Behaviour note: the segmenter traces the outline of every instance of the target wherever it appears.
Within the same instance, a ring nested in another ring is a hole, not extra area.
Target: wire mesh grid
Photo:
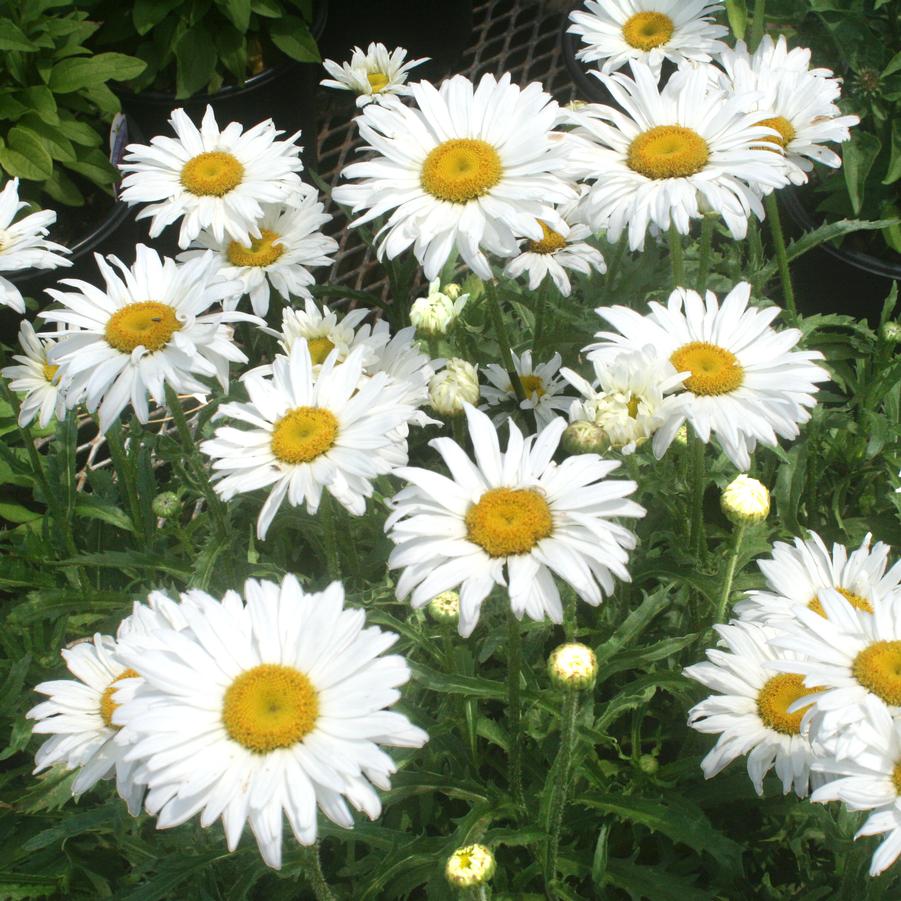
[[[475,79],[486,73],[498,75],[510,71],[514,83],[522,85],[538,80],[560,103],[573,100],[573,86],[560,53],[559,32],[568,4],[535,0],[477,0],[473,9],[473,30],[469,47],[465,50],[455,71]],[[319,154],[319,176],[331,188],[339,184],[341,171],[358,156],[362,141],[358,138],[354,121],[356,110],[344,93],[320,89]],[[326,230],[339,242],[339,249],[326,283],[351,289],[371,292],[386,302],[391,301],[387,280],[372,251],[364,242],[357,231],[348,228],[344,213],[333,205],[328,209],[334,218]]]

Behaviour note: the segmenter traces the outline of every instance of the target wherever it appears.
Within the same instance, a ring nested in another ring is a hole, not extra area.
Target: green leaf
[[[121,592],[93,590],[87,596],[81,590],[65,589],[44,589],[28,592],[25,601],[14,607],[9,616],[9,622],[25,624],[72,614],[95,613],[101,618],[112,614],[129,612],[129,595]]]
[[[17,96],[29,109],[34,111],[45,122],[51,125],[56,125],[59,121],[56,101],[52,91],[44,85],[40,85],[27,88],[19,92]]]
[[[274,0],[252,0],[251,5],[252,11],[258,15],[268,18],[278,18],[282,16],[284,11],[279,3]]]
[[[49,82],[49,88],[57,94],[70,93],[88,87],[104,85],[110,80],[121,81],[137,77],[146,69],[146,63],[140,59],[120,53],[109,52],[87,57],[79,57],[64,59],[56,64],[52,69]]]
[[[37,45],[30,40],[22,30],[9,19],[4,18],[0,20],[0,50],[13,51],[33,51],[38,49]]]
[[[134,532],[134,526],[129,516],[111,501],[92,495],[79,495],[75,507],[75,515],[79,517],[99,520],[122,530]]]
[[[43,183],[43,190],[56,202],[70,206],[83,206],[85,199],[81,192],[69,176],[62,169],[56,168],[50,178]]]
[[[96,129],[86,123],[77,121],[63,117],[57,127],[60,133],[76,144],[89,147],[95,147],[102,144],[103,139]]]
[[[0,150],[0,164],[11,175],[31,180],[44,180],[52,174],[53,164],[51,156],[34,133],[15,125],[7,134],[7,145]]]
[[[118,171],[101,151],[97,149],[92,149],[80,154],[79,158],[70,161],[66,160],[62,161],[65,166],[75,172],[87,178],[95,184],[102,186],[108,186],[114,184],[118,178]]]
[[[881,141],[875,135],[858,129],[853,132],[852,139],[843,145],[843,170],[853,213],[858,216],[862,208],[865,195],[866,181],[870,171],[881,149]]]
[[[9,90],[0,92],[0,119],[15,121],[29,111],[30,107],[22,102],[15,96]]]
[[[31,138],[42,145],[52,159],[63,161],[68,160],[74,160],[76,156],[75,149],[70,140],[62,135],[59,130],[43,121],[35,115],[31,114],[23,118],[19,127],[30,134]]]
[[[625,619],[607,640],[594,649],[599,661],[606,661],[618,651],[632,642],[640,635],[650,622],[657,615],[670,603],[671,599],[668,591],[661,589],[646,597],[638,607],[630,612]]]
[[[737,41],[744,39],[748,18],[746,0],[726,0],[726,10],[728,22]]]
[[[251,4],[250,0],[215,0],[217,6],[232,23],[238,31],[245,35],[249,26],[251,11]]]
[[[606,881],[628,893],[634,899],[654,899],[654,901],[707,901],[716,897],[713,893],[693,885],[690,879],[657,867],[636,864],[631,861],[618,858],[609,858],[605,873]]]
[[[192,855],[186,852],[161,861],[154,875],[146,879],[145,883],[135,890],[121,897],[123,901],[155,901],[185,896],[172,891],[193,875],[209,867],[213,862],[225,859],[231,856],[228,852],[218,850],[199,855]]]
[[[170,12],[183,4],[184,0],[135,0],[132,10],[132,20],[138,35],[144,35],[165,19]]]
[[[0,519],[17,524],[31,522],[41,518],[43,512],[31,510],[18,503],[0,501]]]
[[[882,181],[882,184],[889,185],[901,178],[901,118],[896,118],[892,124],[891,145],[890,158],[886,175]]]
[[[307,25],[299,16],[286,15],[281,18],[273,21],[269,31],[272,42],[284,53],[290,58],[303,62],[320,62],[321,58],[315,40],[310,33]]]
[[[176,79],[176,98],[189,97],[199,92],[208,85],[216,69],[217,57],[215,45],[206,29],[199,25],[186,30],[175,46],[175,54],[177,62]]]
[[[111,824],[120,819],[124,807],[117,798],[113,803],[78,814],[70,815],[61,822],[52,827],[41,832],[25,841],[21,846],[23,850],[30,853],[52,845],[57,845],[68,838],[89,831],[95,831],[99,827]]]
[[[24,901],[28,899],[44,898],[57,892],[58,884],[53,878],[2,870],[0,874],[0,900],[5,901]]]

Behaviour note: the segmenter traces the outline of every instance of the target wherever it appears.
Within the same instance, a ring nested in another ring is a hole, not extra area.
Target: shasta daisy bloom
[[[54,340],[38,338],[30,322],[22,321],[19,331],[19,343],[24,353],[12,357],[19,365],[8,366],[0,370],[0,375],[10,380],[10,389],[22,395],[18,420],[19,425],[24,427],[30,424],[37,415],[40,428],[45,428],[53,418],[62,419],[66,408],[65,397],[60,388],[57,366],[49,362],[47,354],[49,349],[55,346]]]
[[[195,243],[196,248],[178,255],[180,260],[187,260],[203,254],[208,248],[217,254],[223,278],[240,282],[243,291],[225,302],[225,309],[235,309],[242,295],[249,295],[254,314],[263,317],[269,310],[270,286],[287,300],[293,297],[312,298],[309,288],[316,281],[308,268],[329,265],[335,261],[328,255],[337,252],[338,244],[334,239],[323,234],[319,229],[333,217],[326,214],[315,190],[305,190],[297,206],[265,205],[263,217],[258,222],[260,237],[251,239],[248,245],[225,237],[218,241],[211,233],[201,232]]]
[[[64,308],[42,311],[40,317],[61,324],[59,342],[49,352],[50,362],[60,367],[58,376],[70,408],[83,397],[89,413],[99,409],[100,430],[104,433],[130,402],[140,422],[148,421],[148,393],[159,406],[165,404],[165,385],[170,385],[177,393],[208,394],[210,389],[198,377],[216,377],[224,390],[228,386],[229,362],[246,362],[247,358],[234,344],[227,321],[261,321],[242,313],[205,312],[211,305],[235,293],[235,284],[217,279],[218,266],[212,252],[181,265],[148,247],[137,245],[135,264],[131,267],[112,255],[106,260],[98,254],[94,256],[105,283],[104,291],[82,280],[66,279],[60,283],[76,290],[69,292],[49,288],[47,293]]]
[[[357,94],[356,105],[362,107],[391,96],[409,94],[406,84],[409,70],[427,61],[429,57],[406,61],[407,50],[399,46],[389,53],[385,44],[372,42],[365,52],[360,47],[354,47],[350,62],[339,64],[331,60],[324,60],[322,65],[333,78],[320,81],[321,86],[342,90],[350,90]]]
[[[842,801],[850,810],[875,810],[855,836],[888,834],[871,860],[870,875],[876,876],[892,865],[901,853],[901,718],[891,716],[882,708],[871,711],[871,719],[862,723],[860,729],[866,749],[854,760],[838,760],[829,756],[814,762],[814,769],[830,774],[834,778],[815,791],[810,799],[815,802]]]
[[[19,179],[15,178],[6,183],[0,195],[0,273],[36,269],[44,270],[71,266],[71,261],[60,255],[70,253],[66,247],[46,240],[50,226],[56,222],[57,214],[51,210],[38,211],[14,221],[20,211],[29,207],[29,203],[19,200],[18,191]],[[17,286],[0,274],[0,305],[8,306],[18,313],[24,314],[26,309],[23,297]]]
[[[484,373],[490,384],[481,387],[481,395],[488,404],[481,409],[510,404],[518,405],[519,409],[532,412],[538,429],[544,428],[559,414],[566,415],[574,399],[561,393],[568,389],[566,383],[558,374],[563,360],[558,352],[546,363],[533,364],[531,350],[526,350],[520,355],[512,353],[512,360],[526,396],[524,400],[519,403],[507,370],[497,364],[489,364],[484,367]],[[494,423],[499,426],[508,416],[502,410],[494,416]]]
[[[200,129],[196,127],[182,108],[174,110],[169,121],[177,137],[155,136],[149,145],[130,144],[121,169],[127,173],[122,182],[121,198],[131,205],[150,204],[138,213],[137,219],[151,218],[150,237],[155,238],[169,225],[182,218],[178,243],[184,249],[205,229],[218,241],[232,240],[249,247],[252,238],[263,238],[259,223],[264,214],[263,203],[299,205],[304,194],[298,173],[303,167],[300,157],[301,147],[294,143],[300,131],[285,140],[276,140],[280,133],[269,118],[245,132],[239,123],[233,122],[220,131],[211,106],[207,106]]]
[[[631,250],[642,250],[649,225],[666,232],[672,224],[680,234],[689,234],[691,220],[700,218],[706,209],[719,213],[735,239],[745,238],[749,216],[765,217],[760,196],[789,183],[783,166],[773,166],[772,155],[783,151],[771,139],[779,136],[775,129],[762,124],[760,113],[749,113],[746,97],[725,94],[709,81],[708,67],[685,68],[674,74],[661,90],[647,65],[632,63],[633,79],[621,73],[599,76],[623,111],[594,103],[568,115],[578,127],[575,134],[590,143],[579,142],[570,154],[574,171],[593,183],[583,203],[583,214],[592,228],[606,228],[607,239],[615,243],[627,227]]]
[[[666,307],[651,301],[649,315],[643,316],[621,305],[595,311],[618,331],[596,333],[600,341],[587,347],[590,359],[605,362],[623,350],[652,346],[659,357],[670,361],[677,372],[689,374],[682,384],[684,400],[654,435],[653,449],[658,458],[666,451],[683,422],[687,421],[705,444],[715,435],[729,459],[743,472],[750,468],[750,456],[758,442],[772,447],[777,445],[777,435],[790,440],[799,435],[799,424],[807,422],[815,402],[816,383],[830,378],[826,370],[812,362],[823,358],[818,351],[792,351],[802,337],[798,329],[775,330],[769,326],[781,310],[776,306],[760,309],[749,305],[750,285],[742,281],[726,296],[721,307],[712,291],[706,293],[706,302],[694,291],[680,288],[671,293]]]
[[[814,755],[803,718],[805,709],[794,710],[796,700],[811,694],[801,675],[792,671],[797,657],[790,652],[776,653],[771,643],[774,632],[756,624],[738,623],[714,626],[727,650],[718,648],[707,649],[708,661],[686,667],[684,674],[717,692],[689,710],[688,724],[697,731],[721,736],[701,764],[706,779],[712,778],[738,757],[748,755],[747,772],[758,795],[762,795],[764,777],[773,767],[782,784],[784,794],[793,791],[800,797],[806,797],[811,776],[810,770]],[[782,659],[786,672],[772,673],[767,662]]]
[[[836,590],[856,609],[872,614],[874,605],[898,589],[901,582],[901,561],[897,561],[886,573],[891,548],[879,541],[871,547],[871,535],[867,534],[859,547],[849,555],[845,546],[835,543],[830,551],[819,535],[811,531],[809,540],[795,538],[792,544],[777,541],[773,546],[771,559],[758,559],[757,564],[766,580],[767,590],[752,590],[734,609],[741,619],[775,625],[794,620],[794,605],[802,605],[820,614],[826,615],[818,594],[825,588]]]
[[[388,220],[378,233],[379,253],[393,259],[411,246],[429,281],[436,278],[455,248],[469,267],[484,280],[493,276],[485,250],[503,257],[515,255],[518,235],[541,241],[543,234],[539,220],[564,233],[567,227],[551,205],[575,199],[575,190],[565,179],[569,153],[561,134],[552,130],[558,116],[558,106],[537,82],[521,90],[506,73],[500,80],[485,74],[476,86],[460,74],[445,81],[437,89],[426,81],[410,85],[414,105],[368,106],[357,120],[361,136],[377,156],[348,166],[342,175],[359,183],[339,186],[332,193],[334,201],[362,214],[350,224],[358,226],[390,213]]]
[[[115,713],[131,761],[138,762],[150,788],[145,805],[161,829],[180,825],[199,813],[203,828],[221,818],[229,850],[234,850],[248,821],[266,865],[277,868],[281,865],[283,816],[300,844],[313,845],[317,836],[317,807],[336,824],[350,829],[354,822],[348,804],[375,820],[382,807],[374,787],[388,790],[395,763],[378,745],[418,748],[428,737],[399,713],[384,709],[395,703],[411,672],[401,656],[382,654],[398,637],[367,624],[362,610],[344,609],[344,589],[337,581],[320,593],[306,594],[292,574],[280,583],[248,580],[242,598],[232,590],[219,601],[204,596],[186,610],[187,630],[163,630],[124,641],[121,655],[145,680]]]
[[[583,397],[570,404],[569,415],[570,422],[587,421],[601,428],[608,446],[630,455],[676,412],[683,401],[672,393],[680,387],[684,379],[667,359],[658,357],[652,346],[636,350],[621,352],[607,359],[593,359],[594,381],[590,382],[570,369],[562,369],[561,374]]]
[[[566,424],[559,416],[538,434],[525,438],[510,419],[507,451],[501,453],[496,429],[487,416],[468,404],[465,409],[475,456],[474,463],[457,443],[448,438],[433,439],[429,444],[442,456],[451,477],[409,466],[394,473],[411,484],[395,495],[386,528],[396,546],[389,557],[389,568],[402,570],[395,592],[400,600],[410,595],[413,608],[425,607],[436,594],[460,586],[460,635],[469,636],[478,622],[481,604],[497,584],[505,589],[514,615],[562,623],[563,610],[554,574],[571,586],[580,598],[595,607],[614,590],[614,577],[629,582],[628,553],[636,544],[635,535],[613,519],[643,517],[645,509],[627,498],[637,489],[634,482],[605,479],[620,464],[592,454],[569,457],[558,465],[551,462]]]
[[[311,515],[317,512],[325,489],[352,514],[360,517],[373,490],[371,480],[390,471],[398,462],[406,463],[406,445],[397,434],[413,414],[412,408],[400,402],[402,391],[383,373],[361,382],[364,349],[357,349],[341,364],[330,354],[314,379],[313,365],[306,341],[296,341],[287,357],[278,355],[272,365],[270,379],[260,372],[247,373],[242,380],[250,402],[223,404],[220,414],[252,426],[248,430],[227,426],[217,428],[214,438],[201,443],[201,451],[211,457],[216,491],[226,502],[238,494],[272,487],[257,519],[257,536],[263,541],[280,506],[286,498],[290,506],[304,506]]]
[[[739,42],[734,50],[726,50],[719,60],[725,71],[720,80],[724,90],[758,97],[753,107],[764,115],[759,123],[773,128],[779,134],[768,139],[784,150],[784,157],[771,153],[769,159],[776,162],[784,158],[792,183],[801,184],[807,181],[805,173],[811,171],[815,161],[837,169],[841,164],[841,158],[823,144],[849,141],[849,127],[860,123],[856,115],[843,116],[835,103],[840,94],[839,81],[822,74],[824,70],[808,70],[807,65],[799,65],[804,58],[791,60],[785,37],[780,35],[777,42],[766,35],[752,56],[743,42]]]
[[[724,9],[722,3],[708,0],[587,0],[584,5],[588,11],[574,9],[570,14],[571,24],[567,31],[580,35],[586,46],[577,52],[577,58],[589,63],[599,63],[602,72],[609,73],[634,60],[645,62],[659,80],[664,59],[677,64],[682,62],[707,63],[726,49],[726,45],[719,39],[728,34],[728,28],[714,23],[713,16]]]
[[[805,675],[805,684],[817,692],[808,696],[815,702],[805,715],[814,738],[829,753],[839,758],[855,757],[864,751],[859,725],[872,715],[872,709],[883,707],[893,715],[901,714],[901,591],[896,591],[873,603],[872,613],[856,608],[834,589],[821,588],[818,596],[825,615],[804,606],[795,606],[795,620],[779,625],[782,633],[773,639],[774,646],[802,654],[806,659],[796,664],[796,671]]]

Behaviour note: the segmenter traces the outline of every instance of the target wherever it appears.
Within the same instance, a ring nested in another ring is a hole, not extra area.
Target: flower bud
[[[452,625],[457,623],[459,619],[460,607],[459,594],[455,591],[450,590],[441,593],[433,598],[428,605],[428,612],[437,623]]]
[[[462,288],[459,284],[451,282],[443,287],[442,292],[445,295],[453,301],[457,300],[462,295]]]
[[[430,405],[442,416],[452,416],[463,412],[463,403],[478,404],[480,393],[477,368],[466,361],[458,358],[453,358],[447,361],[445,368],[434,375],[429,384]]]
[[[164,519],[170,519],[178,515],[182,508],[182,503],[178,496],[173,492],[164,492],[155,496],[152,501],[151,506],[153,513],[158,517]]]
[[[678,429],[674,438],[675,443],[683,447],[688,446],[688,431],[687,427],[684,423]]]
[[[563,432],[562,441],[563,450],[570,455],[590,453],[602,453],[608,449],[609,441],[603,428],[593,422],[585,420],[577,420],[569,425]]]
[[[901,343],[901,322],[895,321],[887,321],[882,327],[882,331],[884,339],[890,342],[897,343]]]
[[[494,855],[489,848],[481,844],[474,844],[457,849],[448,860],[445,870],[446,878],[451,885],[458,888],[467,888],[481,886],[488,882],[494,874],[496,867]]]
[[[650,754],[643,754],[639,757],[638,764],[639,768],[645,775],[653,775],[657,773],[659,769],[659,763],[656,757]]]
[[[598,665],[596,655],[592,649],[580,643],[573,642],[560,645],[551,653],[548,663],[548,670],[552,683],[558,687],[579,690],[588,689],[594,686],[598,672]]]
[[[462,312],[469,295],[460,295],[459,285],[448,285],[443,292],[439,289],[439,279],[430,283],[428,296],[418,298],[413,304],[410,311],[410,321],[419,333],[429,336],[444,335],[450,330]],[[456,289],[452,296],[449,292],[452,287]]]
[[[723,491],[721,497],[721,508],[728,519],[735,525],[746,525],[761,522],[767,517],[770,509],[770,495],[768,489],[759,481],[742,474],[735,478]]]

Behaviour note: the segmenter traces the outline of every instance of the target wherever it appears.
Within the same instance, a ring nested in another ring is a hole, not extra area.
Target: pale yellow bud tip
[[[759,481],[745,475],[739,475],[724,489],[721,498],[721,507],[727,518],[736,525],[747,525],[765,520],[770,510],[770,494],[767,488]]]
[[[548,671],[552,682],[559,687],[571,688],[579,690],[593,687],[597,678],[598,670],[597,658],[593,650],[585,645],[573,642],[560,645],[551,653],[548,663]]]
[[[455,591],[444,591],[433,598],[428,605],[428,611],[431,616],[436,622],[444,624],[454,624],[459,620],[460,604],[459,594]]]
[[[451,885],[460,888],[468,888],[482,885],[488,882],[494,874],[496,867],[494,855],[489,848],[481,844],[474,844],[467,846],[461,847],[452,854],[447,863],[445,870],[446,878]]]

